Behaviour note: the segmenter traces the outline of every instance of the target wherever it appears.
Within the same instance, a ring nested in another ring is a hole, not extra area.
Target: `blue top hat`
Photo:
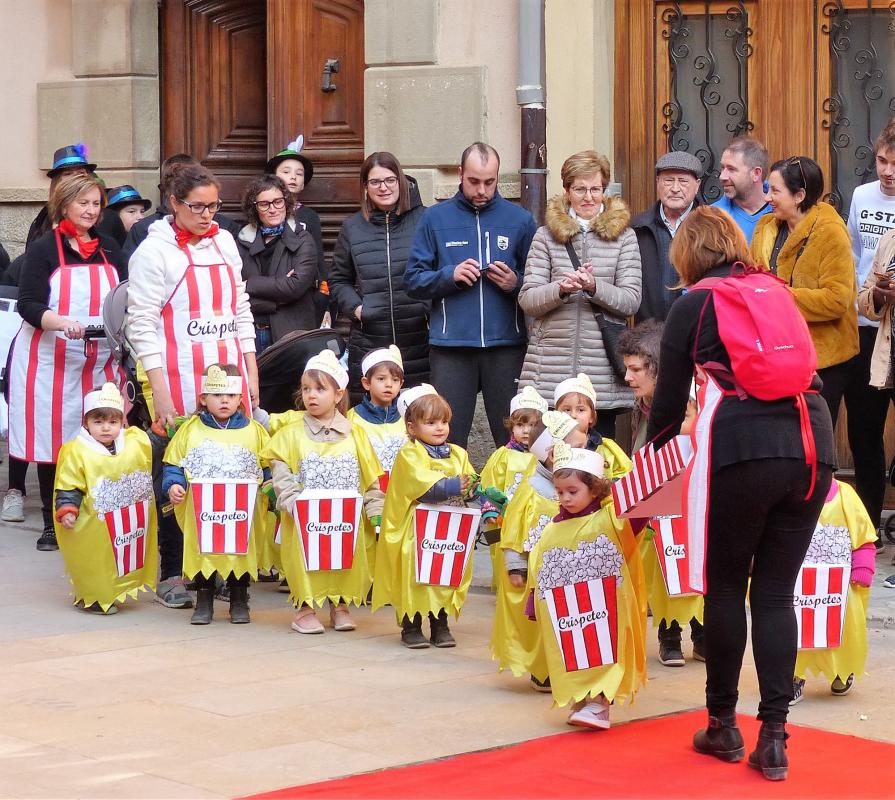
[[[133,186],[127,185],[107,189],[107,206],[110,208],[119,209],[129,205],[133,205],[142,204],[144,212],[148,210],[152,204],[150,200],[143,198],[140,194]]]
[[[64,171],[68,169],[77,168],[84,168],[93,173],[98,165],[87,162],[87,147],[80,143],[72,145],[68,145],[55,151],[53,161],[53,166],[47,173],[48,177],[52,178]]]

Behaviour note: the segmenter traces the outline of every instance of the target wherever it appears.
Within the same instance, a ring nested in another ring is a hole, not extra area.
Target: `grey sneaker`
[[[793,697],[789,704],[790,706],[794,706],[804,699],[804,689],[806,681],[803,679],[793,678]]]
[[[182,578],[170,578],[159,582],[155,597],[156,601],[169,608],[190,608],[193,604],[193,600],[185,588]]]
[[[2,511],[0,511],[0,520],[7,522],[21,522],[25,520],[23,505],[23,496],[21,491],[14,489],[9,489],[3,500],[2,507]]]

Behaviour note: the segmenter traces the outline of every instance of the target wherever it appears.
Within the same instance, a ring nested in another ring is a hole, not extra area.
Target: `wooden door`
[[[195,156],[221,179],[224,211],[241,218],[240,199],[247,181],[261,172],[267,159],[302,132],[305,140],[303,151],[314,163],[314,178],[300,199],[322,216],[326,248],[330,251],[344,217],[359,208],[359,169],[363,159],[363,95],[364,45],[362,0],[163,0],[161,11],[162,158],[181,151]],[[338,60],[338,71],[330,76],[335,91],[323,90],[323,68],[328,60]]]

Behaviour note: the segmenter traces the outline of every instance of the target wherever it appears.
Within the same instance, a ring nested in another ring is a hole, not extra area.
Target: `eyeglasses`
[[[254,204],[258,210],[263,212],[268,211],[271,207],[278,210],[282,209],[286,206],[286,201],[284,197],[281,197],[276,199],[268,201],[255,201]]]
[[[802,167],[800,158],[797,157],[789,160],[789,166],[798,164],[803,184],[803,187],[807,189],[807,183],[804,172]]]
[[[222,208],[223,202],[219,200],[214,203],[207,204],[197,203],[189,203],[175,198],[177,203],[188,208],[194,215],[201,215],[207,213],[215,214]]]
[[[395,175],[380,179],[369,179],[366,184],[373,189],[377,189],[384,185],[389,188],[394,188],[398,183],[398,179]]]
[[[585,196],[590,195],[596,197],[602,194],[605,190],[603,186],[587,187],[582,187],[571,187],[569,191],[577,197],[583,199]]]

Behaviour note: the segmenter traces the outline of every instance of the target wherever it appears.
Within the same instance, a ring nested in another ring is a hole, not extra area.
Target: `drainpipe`
[[[539,225],[543,225],[546,206],[546,127],[545,56],[545,0],[519,0],[518,47],[518,84],[516,88],[516,99],[521,111],[521,205],[530,211]]]

